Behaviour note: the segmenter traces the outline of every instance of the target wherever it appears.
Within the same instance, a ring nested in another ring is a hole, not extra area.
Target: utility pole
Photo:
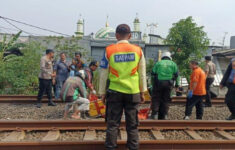
[[[228,33],[229,32],[224,32],[224,36],[222,42],[222,48],[224,51],[225,46],[224,48],[226,36]]]

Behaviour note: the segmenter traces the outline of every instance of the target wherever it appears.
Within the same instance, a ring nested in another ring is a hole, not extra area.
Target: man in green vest
[[[153,89],[152,94],[152,103],[151,108],[152,110],[151,119],[157,120],[158,119],[162,120],[166,120],[169,108],[169,103],[171,99],[171,97],[170,97],[172,89],[174,85],[174,81],[176,80],[175,88],[176,87],[178,87],[179,83],[178,72],[178,68],[177,66],[172,60],[170,52],[164,52],[162,56],[162,60],[156,63],[153,68],[152,73],[152,85]]]
[[[106,98],[106,120],[107,124],[106,137],[105,145],[108,150],[114,150],[117,146],[118,129],[121,121],[122,115],[124,110],[125,114],[127,135],[127,147],[131,150],[136,150],[139,148],[138,125],[138,105],[141,101],[144,102],[144,91],[147,91],[146,76],[146,70],[145,59],[142,51],[140,47],[129,43],[128,41],[131,37],[131,32],[129,26],[125,24],[120,24],[116,29],[116,37],[118,42],[107,47],[106,48],[105,53],[100,65],[101,69],[100,81],[99,88],[99,93],[104,101]],[[108,89],[106,93],[106,88],[107,78],[109,81]]]

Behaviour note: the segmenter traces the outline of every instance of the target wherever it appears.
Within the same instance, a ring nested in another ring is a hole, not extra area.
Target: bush
[[[37,94],[38,84],[39,64],[42,50],[44,49],[40,44],[33,42],[26,44],[26,46],[20,50],[23,54],[23,56],[10,55],[1,60],[0,67],[1,72],[0,77],[0,94]]]

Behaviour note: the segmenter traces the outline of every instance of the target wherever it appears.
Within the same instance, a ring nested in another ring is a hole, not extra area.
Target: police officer
[[[235,118],[235,99],[234,101],[235,95],[235,59],[234,57],[231,61],[231,62],[227,68],[227,69],[224,75],[222,81],[221,79],[220,87],[221,89],[226,86],[227,86],[228,90],[226,95],[225,98],[225,102],[227,105],[231,113],[231,115],[227,118],[225,119],[230,120],[234,120]]]
[[[170,52],[164,52],[162,56],[162,60],[156,63],[153,68],[152,73],[152,82],[153,86],[152,97],[152,103],[151,108],[152,110],[151,119],[157,120],[158,119],[163,119],[163,120],[167,119],[167,116],[169,108],[169,103],[171,99],[170,97],[171,91],[174,85],[174,81],[176,80],[175,88],[176,86],[177,88],[179,84],[178,75],[178,68],[177,66],[172,60]]]
[[[127,147],[131,150],[136,150],[139,148],[138,125],[138,105],[141,101],[144,102],[144,93],[147,89],[146,78],[146,68],[145,59],[141,48],[135,45],[130,44],[128,41],[131,37],[131,32],[129,26],[125,24],[120,24],[116,29],[116,37],[118,42],[107,47],[103,58],[100,65],[101,69],[101,75],[99,87],[99,93],[104,101],[106,97],[106,120],[107,124],[106,137],[105,145],[108,150],[112,150],[117,148],[117,143],[118,129],[120,124],[123,111],[123,109],[125,113],[127,136]],[[108,90],[105,97],[106,84],[107,79],[109,79]]]
[[[216,68],[215,64],[211,61],[211,56],[205,56],[206,65],[205,66],[204,70],[206,74],[206,98],[205,107],[211,107],[211,94],[215,94],[210,90],[210,88],[214,81],[214,77],[216,73]]]
[[[52,78],[56,76],[55,72],[54,74],[53,71],[53,63],[52,63],[54,55],[54,51],[50,49],[47,49],[46,51],[46,55],[41,58],[40,63],[39,83],[39,88],[37,100],[37,108],[41,108],[41,100],[43,96],[44,92],[46,92],[48,99],[48,106],[56,106],[56,105],[52,100]]]

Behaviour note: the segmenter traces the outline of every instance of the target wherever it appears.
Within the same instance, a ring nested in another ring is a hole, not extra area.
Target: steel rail
[[[87,120],[75,121],[64,121],[58,120],[56,121],[0,121],[0,131],[31,131],[35,130],[39,131],[41,130],[45,131],[58,130],[105,130],[105,122],[103,121],[92,120],[88,121]],[[82,141],[31,141],[33,142],[26,141],[0,142],[0,150],[20,150],[18,149],[27,150],[39,150],[43,149],[58,150],[75,150],[80,149],[84,150],[97,149],[104,149],[104,141],[94,140],[84,140]],[[235,139],[221,140],[167,140],[140,140],[140,150],[168,149],[172,150],[189,149],[205,149],[203,150],[210,149],[222,150],[235,149]],[[235,130],[235,121],[174,121],[170,120],[156,121],[152,121],[149,120],[145,121],[141,121],[138,129],[149,130],[153,130],[157,131],[162,130],[201,130],[211,130],[215,131],[230,130]],[[126,140],[118,140],[118,150],[126,149]],[[121,122],[121,128],[124,128],[126,122]]]
[[[106,128],[106,125],[104,121],[100,120],[81,120],[77,121],[69,120],[65,121],[59,120],[49,120],[47,121],[0,121],[0,131],[7,130],[81,130],[94,129],[98,129],[102,130]],[[215,129],[222,130],[235,130],[235,121],[214,121],[186,120],[188,121],[182,120],[156,120],[158,121],[150,120],[143,120],[145,121],[140,121],[139,128],[140,129],[154,129],[159,130],[163,129],[174,130],[174,129],[181,130],[189,129],[198,130],[217,130]],[[122,121],[120,127],[121,128],[125,128],[125,123],[126,122]]]
[[[21,95],[0,95],[0,103],[7,103],[11,102],[18,103],[31,103],[36,102],[37,98],[37,96],[33,95],[27,95],[29,96]],[[186,100],[186,97],[173,97],[171,103],[176,104],[185,104]],[[212,104],[224,104],[224,98],[215,98],[213,99],[212,100]],[[42,102],[48,102],[47,98],[45,95],[42,100]],[[57,103],[61,103],[63,101],[59,100],[55,100],[57,101],[53,100]],[[149,101],[144,102],[147,104],[151,102]]]
[[[233,150],[235,147],[235,141],[233,140],[201,140],[182,140],[184,141],[176,140],[153,140],[151,141],[148,140],[144,141],[140,141],[140,150],[157,150],[155,149],[162,150],[190,150],[188,149],[197,150],[207,150],[205,149],[212,150]],[[101,150],[105,149],[104,145],[104,141],[83,141],[69,142],[59,141],[57,142],[0,142],[0,150],[40,150],[44,149],[53,150],[79,150],[77,149],[86,150]],[[118,149],[116,150],[125,150],[126,148],[126,141],[118,141],[117,143],[118,145]]]

